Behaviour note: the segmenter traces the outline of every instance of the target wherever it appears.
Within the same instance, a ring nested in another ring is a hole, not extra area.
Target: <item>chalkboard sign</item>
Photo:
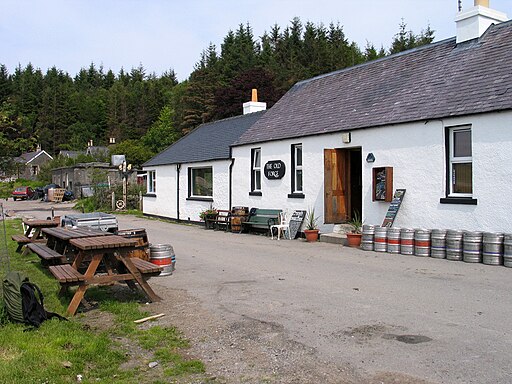
[[[285,165],[283,161],[279,160],[274,160],[266,163],[264,167],[264,173],[267,179],[281,179],[285,174]]]
[[[289,221],[290,239],[295,239],[301,226],[305,216],[306,212],[305,210],[295,210]]]
[[[392,226],[405,194],[406,190],[407,189],[397,189],[394,195],[382,224],[383,227],[390,227]]]

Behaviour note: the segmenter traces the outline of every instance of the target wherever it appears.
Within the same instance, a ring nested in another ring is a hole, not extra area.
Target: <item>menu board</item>
[[[397,189],[394,195],[382,224],[382,227],[391,227],[395,219],[404,197],[406,189]]]
[[[300,228],[305,217],[306,211],[304,210],[297,210],[295,211],[294,211],[290,219],[289,224],[290,235],[290,239],[295,239]]]

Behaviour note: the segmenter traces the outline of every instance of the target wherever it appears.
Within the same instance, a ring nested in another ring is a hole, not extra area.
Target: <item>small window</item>
[[[303,193],[303,172],[302,167],[303,163],[302,150],[302,144],[296,144],[292,146],[292,193]]]
[[[156,171],[152,170],[154,171],[148,171],[148,176],[147,180],[148,180],[147,188],[147,192],[150,193],[156,193]]]
[[[261,148],[254,148],[251,152],[252,165],[251,172],[251,192],[257,192],[261,191]]]
[[[449,129],[449,162],[448,167],[449,171],[448,175],[449,179],[447,183],[449,186],[449,197],[471,197],[473,192],[472,167],[472,140],[470,127],[458,127]]]
[[[189,197],[213,197],[213,172],[212,167],[206,167],[202,168],[189,168]]]

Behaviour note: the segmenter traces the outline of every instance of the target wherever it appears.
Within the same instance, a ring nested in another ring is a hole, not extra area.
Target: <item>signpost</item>
[[[406,189],[397,189],[394,195],[382,224],[382,227],[390,227],[392,226],[397,214],[401,204],[406,191]]]

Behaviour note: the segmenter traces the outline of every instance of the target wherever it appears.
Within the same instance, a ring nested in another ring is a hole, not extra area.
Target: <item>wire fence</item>
[[[10,270],[10,257],[7,242],[7,238],[6,217],[3,204],[0,202],[0,271],[1,281],[5,277]],[[0,299],[3,297],[2,284],[0,284]]]

